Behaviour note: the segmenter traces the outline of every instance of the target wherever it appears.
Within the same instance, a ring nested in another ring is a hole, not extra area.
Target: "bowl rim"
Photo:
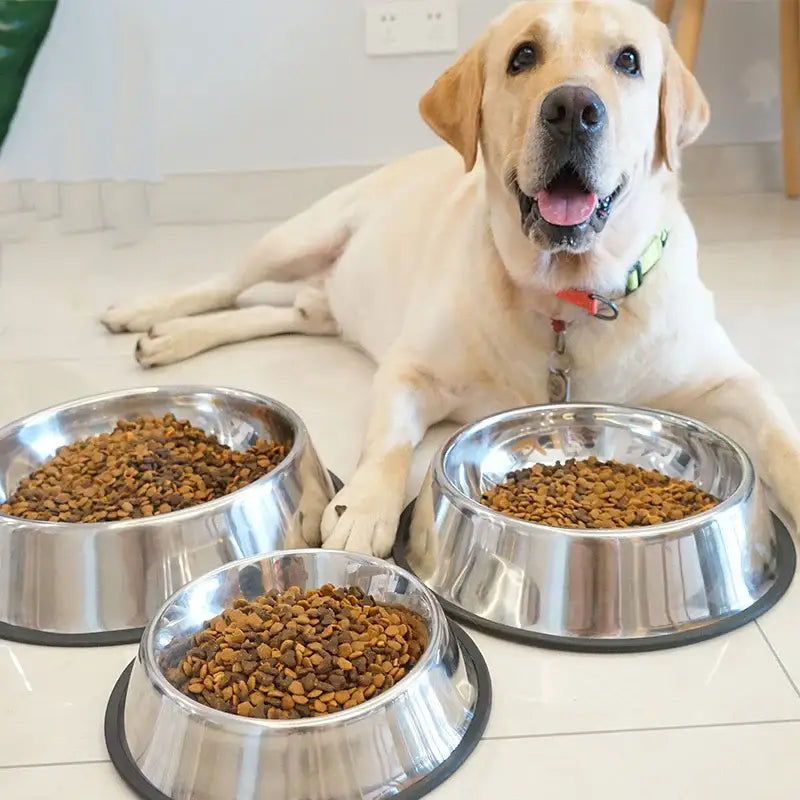
[[[304,423],[295,411],[280,401],[265,395],[231,387],[196,384],[176,384],[151,386],[118,390],[86,396],[45,408],[17,419],[0,428],[0,441],[26,426],[63,411],[98,403],[105,403],[132,397],[162,394],[177,395],[215,394],[249,400],[278,413],[290,424],[294,435],[292,447],[279,464],[264,476],[230,493],[194,506],[149,517],[95,522],[61,522],[25,519],[0,512],[0,524],[26,528],[26,532],[35,527],[37,533],[79,534],[88,531],[116,532],[143,526],[154,527],[166,520],[170,522],[180,522],[220,508],[231,503],[232,499],[255,487],[263,487],[277,479],[299,459],[300,453],[308,447],[310,438]]]
[[[701,525],[719,516],[739,504],[755,490],[755,472],[750,458],[741,446],[724,434],[700,421],[679,414],[639,406],[605,403],[577,403],[569,403],[522,406],[498,412],[462,426],[437,450],[431,465],[431,474],[435,482],[446,489],[448,500],[461,510],[494,522],[501,520],[521,528],[521,534],[557,534],[583,538],[639,538],[685,532],[687,525]],[[692,428],[709,436],[727,446],[737,458],[742,467],[741,479],[733,491],[717,505],[707,511],[679,520],[647,526],[632,526],[625,528],[573,528],[545,525],[513,517],[491,509],[463,492],[448,476],[444,466],[447,455],[463,437],[480,429],[490,427],[501,419],[525,417],[565,411],[603,411],[636,413],[657,420],[665,420],[685,428]]]
[[[408,691],[411,685],[417,682],[444,643],[448,624],[443,610],[434,593],[413,573],[384,559],[343,550],[329,550],[321,548],[304,548],[265,553],[231,562],[206,573],[180,588],[167,599],[148,623],[141,638],[136,663],[142,666],[149,685],[157,690],[161,696],[178,705],[188,716],[201,717],[229,728],[233,726],[251,730],[256,726],[280,733],[335,726],[368,716]],[[298,555],[316,558],[321,555],[344,558],[351,562],[380,567],[396,573],[416,588],[423,597],[432,613],[428,634],[428,641],[420,659],[408,673],[388,690],[354,707],[324,716],[292,720],[272,720],[240,716],[206,706],[184,695],[170,683],[155,659],[154,641],[156,624],[174,604],[178,596],[204,580],[212,579],[216,575],[253,564]]]

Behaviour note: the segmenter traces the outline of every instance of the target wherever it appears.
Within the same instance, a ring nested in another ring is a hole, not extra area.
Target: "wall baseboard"
[[[96,181],[81,183],[56,183],[25,181],[0,183],[0,241],[13,241],[30,237],[35,229],[32,220],[56,222],[58,230],[67,234],[110,228],[118,245],[137,241],[151,225],[190,224],[212,224],[254,221],[278,221],[299,212],[327,193],[370,172],[374,165],[263,171],[244,173],[215,173],[168,176],[160,183]],[[686,151],[682,173],[686,196],[782,192],[781,148],[777,142],[698,146]]]

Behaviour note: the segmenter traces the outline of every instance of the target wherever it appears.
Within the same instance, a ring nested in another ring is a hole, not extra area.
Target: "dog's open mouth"
[[[514,184],[517,195],[524,229],[529,230],[534,222],[539,218],[555,229],[566,231],[588,226],[597,231],[602,229],[616,199],[622,191],[623,183],[619,184],[612,194],[601,198],[587,186],[585,181],[572,165],[568,164],[561,168],[543,189],[530,196],[524,193],[515,180]]]

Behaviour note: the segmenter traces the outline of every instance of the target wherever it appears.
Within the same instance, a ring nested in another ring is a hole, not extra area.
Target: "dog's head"
[[[645,8],[629,0],[534,0],[517,4],[491,26],[483,38],[442,75],[420,103],[421,113],[430,126],[462,155],[467,169],[473,169],[480,147],[487,171],[503,189],[505,200],[517,210],[522,233],[539,248],[551,252],[585,253],[593,249],[618,211],[655,173],[677,170],[680,150],[698,137],[708,122],[708,106],[699,86],[672,46],[666,28]]]

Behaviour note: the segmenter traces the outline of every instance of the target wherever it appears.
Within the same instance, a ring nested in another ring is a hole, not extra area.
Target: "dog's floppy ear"
[[[709,118],[709,106],[704,94],[695,77],[686,66],[670,40],[666,29],[664,34],[665,66],[660,92],[660,107],[659,136],[663,157],[668,168],[674,172],[678,169],[680,161],[680,151],[698,138],[707,126]]]
[[[466,170],[470,171],[476,163],[481,123],[481,106],[483,94],[485,46],[482,39],[460,57],[458,61],[442,74],[427,93],[422,98],[419,105],[420,113],[428,125],[446,142],[455,148],[463,157]]]

